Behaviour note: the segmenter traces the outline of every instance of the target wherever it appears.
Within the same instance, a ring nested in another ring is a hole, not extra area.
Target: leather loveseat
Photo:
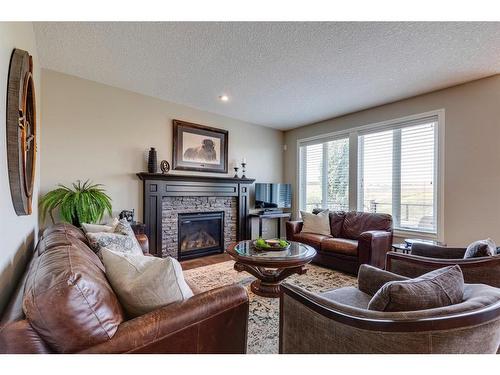
[[[193,290],[195,295],[189,299],[178,303],[174,303],[133,319],[128,318],[106,278],[104,267],[97,255],[89,248],[86,238],[82,231],[68,224],[59,224],[46,230],[38,244],[21,280],[0,320],[0,353],[245,353],[248,313],[248,298],[245,288],[237,285],[226,286],[200,293]],[[139,238],[144,252],[147,242]]]
[[[309,233],[301,233],[303,221],[290,221],[286,223],[287,239],[307,244],[315,248],[317,252],[313,262],[324,266],[353,274],[357,274],[360,264],[367,264],[384,269],[386,253],[391,250],[393,233],[392,224],[392,216],[388,214],[359,212],[353,211],[348,212],[338,211],[329,213],[331,236]],[[314,210],[316,214],[322,210]]]

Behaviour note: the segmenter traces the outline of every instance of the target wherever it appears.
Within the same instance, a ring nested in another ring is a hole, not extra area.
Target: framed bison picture
[[[224,130],[178,120],[173,120],[173,170],[184,170],[210,172],[227,173],[228,167],[228,131]]]

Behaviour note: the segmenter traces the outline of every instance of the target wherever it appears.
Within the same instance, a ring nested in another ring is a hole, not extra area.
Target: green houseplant
[[[59,184],[57,189],[50,191],[41,198],[39,205],[43,223],[48,213],[55,224],[53,212],[56,208],[59,208],[60,215],[63,221],[69,222],[78,227],[83,223],[98,223],[106,212],[111,216],[112,213],[111,198],[106,194],[102,184],[94,184],[88,180],[83,183],[79,180],[72,184],[72,188]]]

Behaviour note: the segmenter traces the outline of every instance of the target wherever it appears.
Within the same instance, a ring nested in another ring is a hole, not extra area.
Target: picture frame
[[[221,129],[174,119],[173,122],[173,146],[172,169],[177,170],[223,173],[228,173],[228,131]]]

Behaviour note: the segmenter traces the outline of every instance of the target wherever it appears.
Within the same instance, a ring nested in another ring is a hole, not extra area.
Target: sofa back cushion
[[[347,212],[341,211],[330,211],[329,213],[330,229],[331,235],[335,237],[341,237],[342,229],[346,213]],[[324,211],[324,209],[313,209],[313,213],[316,214],[322,211]]]
[[[374,230],[392,231],[392,216],[388,214],[373,213],[350,211],[345,214],[345,218],[343,222],[342,231],[339,237],[358,240],[362,232]]]
[[[59,240],[50,241],[50,236],[55,236],[60,231],[49,231],[46,235],[46,243],[50,242],[52,246],[46,247],[35,260],[28,274],[23,301],[23,310],[30,324],[37,333],[54,351],[63,353],[76,352],[90,346],[98,344],[111,338],[124,318],[121,306],[106,278],[103,265],[99,259],[83,242],[70,240],[67,244],[62,245]]]
[[[464,288],[464,282],[463,275],[459,266],[453,265],[432,271],[417,278],[399,281],[390,281],[383,285],[375,294],[368,305],[368,309],[387,312],[414,311],[445,307],[463,302]]]

